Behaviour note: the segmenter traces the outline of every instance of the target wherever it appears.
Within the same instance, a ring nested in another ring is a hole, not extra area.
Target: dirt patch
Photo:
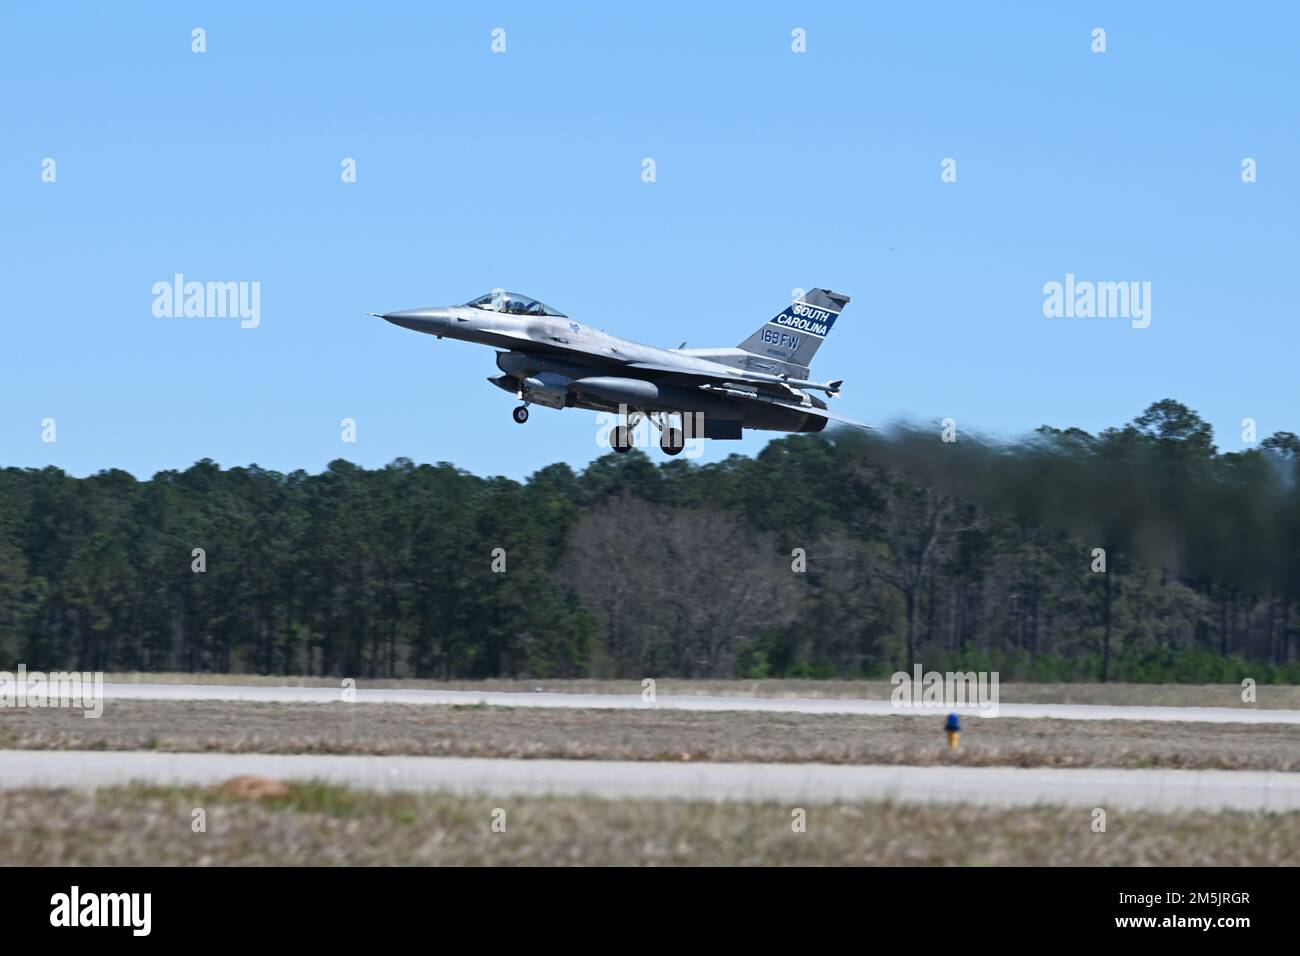
[[[246,800],[258,800],[270,797],[284,797],[289,793],[288,787],[284,782],[250,775],[242,775],[227,780],[213,788],[216,794]]]

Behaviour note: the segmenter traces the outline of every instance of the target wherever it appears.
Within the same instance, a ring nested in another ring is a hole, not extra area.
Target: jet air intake
[[[547,356],[532,355],[516,351],[497,353],[496,362],[499,369],[509,375],[519,378],[525,378],[542,373],[551,373],[573,379],[579,378],[592,374],[595,370],[590,367],[586,367]]]

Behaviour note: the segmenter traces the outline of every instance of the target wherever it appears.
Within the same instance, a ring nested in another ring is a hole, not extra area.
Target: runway
[[[876,766],[749,763],[698,763],[310,755],[0,750],[0,788],[66,787],[81,790],[138,782],[156,785],[211,785],[244,773],[289,781],[314,779],[376,791],[444,791],[500,798],[553,795],[586,795],[604,798],[689,799],[709,801],[771,801],[794,806],[877,800],[935,804],[965,803],[1002,807],[1052,805],[1110,809],[1300,811],[1300,774],[1245,771]]]
[[[696,711],[756,711],[772,713],[841,714],[876,716],[946,713],[954,707],[926,710],[897,708],[888,700],[812,698],[757,698],[693,695],[658,695],[653,704],[643,703],[639,695],[430,690],[422,689],[360,689],[355,690],[355,702],[442,706],[475,706],[631,710],[651,708]],[[1271,710],[1242,707],[1185,707],[1021,703],[999,703],[997,717],[1028,719],[1164,721],[1263,724],[1300,724],[1300,710]],[[335,703],[343,700],[342,688],[179,684],[104,683],[104,700],[240,701],[296,703]],[[954,708],[966,717],[980,714],[976,706]]]

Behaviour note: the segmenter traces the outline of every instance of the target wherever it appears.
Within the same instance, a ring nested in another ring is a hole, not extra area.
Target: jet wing
[[[520,331],[494,329],[491,333],[493,336],[515,340],[527,347],[525,351],[560,356],[582,355],[601,360],[608,363],[627,364],[625,359],[616,352],[606,349],[591,347],[581,343],[553,341],[536,338]]]
[[[794,397],[794,390],[817,390],[837,395],[844,382],[820,383],[736,368],[705,360],[697,360],[695,364],[678,366],[636,361],[626,362],[626,367],[660,374],[669,375],[697,383],[726,385],[732,383],[776,390],[786,397]]]
[[[720,366],[715,369],[703,368],[693,368],[688,365],[678,366],[639,361],[625,362],[626,369],[652,373],[658,376],[669,376],[680,383],[703,384],[724,384],[728,382],[743,383],[749,382],[743,370]]]
[[[658,373],[669,374],[706,381],[715,381],[722,376],[685,367],[663,365],[652,363],[635,361],[627,363],[628,368]],[[741,378],[737,374],[735,378]]]
[[[794,397],[791,388],[783,383],[768,381],[757,381],[742,369],[720,366],[712,370],[633,361],[625,364],[625,368],[671,376],[679,380],[696,384],[725,385],[729,383],[752,386],[756,385],[777,390],[787,397]]]

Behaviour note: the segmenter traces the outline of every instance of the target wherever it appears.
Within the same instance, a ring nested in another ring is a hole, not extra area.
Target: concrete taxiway
[[[731,696],[680,695],[658,695],[653,704],[644,703],[639,695],[584,693],[535,693],[409,689],[357,689],[354,702],[422,705],[635,710],[652,708],[697,711],[756,711],[772,713],[839,714],[882,716],[922,713],[946,713],[953,708],[942,707],[926,710],[896,708],[890,700],[815,698],[751,698]],[[1300,724],[1300,710],[1274,710],[1243,707],[1188,707],[1030,703],[999,703],[997,717],[1033,719],[1166,721],[1263,724]],[[335,703],[344,700],[342,688],[189,684],[104,683],[104,700],[237,701],[299,703]],[[981,712],[975,706],[954,708],[965,716],[974,717]]]
[[[378,791],[443,791],[485,795],[495,799],[515,796],[586,795],[603,798],[688,799],[712,801],[770,801],[794,805],[884,800],[914,803],[969,804],[1005,807],[1050,805],[1113,809],[1182,810],[1300,811],[1300,774],[1246,771],[879,766],[749,763],[697,763],[370,756],[0,750],[0,788],[67,787],[81,790],[137,782],[159,785],[211,785],[244,773],[283,780],[314,780]]]

